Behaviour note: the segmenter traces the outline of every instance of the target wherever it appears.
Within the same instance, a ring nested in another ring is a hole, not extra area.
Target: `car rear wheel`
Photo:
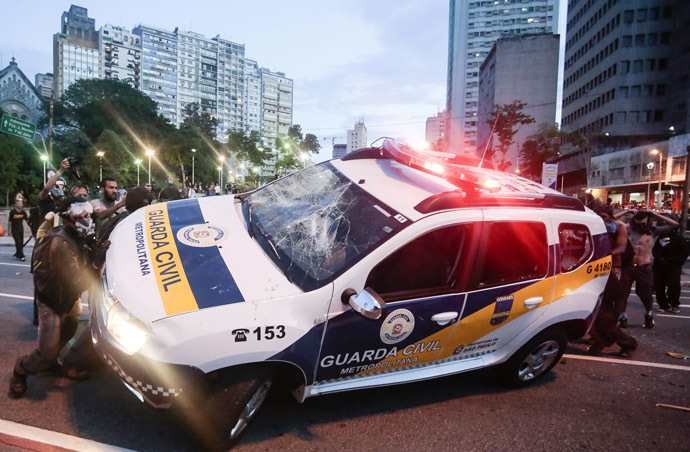
[[[540,333],[521,348],[506,362],[496,367],[496,375],[501,383],[510,387],[520,387],[528,385],[547,374],[557,363],[563,354],[567,345],[567,336],[564,330],[558,327],[552,327]]]
[[[226,378],[221,379],[216,385],[217,389],[210,394],[206,408],[211,417],[213,424],[213,428],[211,444],[211,450],[227,450],[237,443],[249,423],[253,420],[268,394],[273,380],[270,374],[262,369],[255,368],[253,369],[243,369],[232,373]]]

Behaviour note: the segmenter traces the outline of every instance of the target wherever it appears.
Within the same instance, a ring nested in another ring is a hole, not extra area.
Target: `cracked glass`
[[[331,281],[404,227],[410,223],[406,218],[369,194],[357,184],[340,173],[330,164],[326,162],[300,171],[266,186],[251,194],[244,204],[243,209],[249,230],[266,253],[283,272],[290,281],[305,291],[316,289]]]

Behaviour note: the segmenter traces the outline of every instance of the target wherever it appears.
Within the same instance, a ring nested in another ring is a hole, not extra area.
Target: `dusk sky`
[[[153,2],[127,0],[111,1],[82,0],[73,4],[88,8],[88,16],[96,20],[96,29],[107,23],[131,29],[142,23],[173,31],[176,27],[200,33],[209,38],[218,35],[246,45],[246,56],[257,61],[260,66],[284,73],[294,81],[294,106],[293,123],[301,125],[304,133],[312,133],[320,137],[341,137],[334,141],[344,143],[346,132],[358,119],[363,118],[368,129],[369,143],[382,136],[403,137],[413,144],[423,144],[426,118],[445,108],[449,0],[294,0],[290,2],[275,0],[240,1],[236,0],[159,1]],[[4,69],[14,56],[19,67],[33,83],[35,73],[52,72],[52,37],[59,29],[61,14],[70,8],[70,1],[45,0],[27,1],[4,1],[0,9],[3,18],[0,30],[0,66]],[[321,139],[322,149],[317,161],[331,158],[331,139]]]

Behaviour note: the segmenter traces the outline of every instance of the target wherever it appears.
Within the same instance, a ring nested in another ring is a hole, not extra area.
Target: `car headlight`
[[[149,335],[149,331],[145,324],[129,313],[118,301],[108,310],[106,328],[112,337],[127,353],[132,354],[137,352],[145,343]]]

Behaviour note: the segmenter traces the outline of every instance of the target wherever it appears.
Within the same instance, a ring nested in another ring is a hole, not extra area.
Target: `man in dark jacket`
[[[653,267],[654,283],[656,295],[656,300],[659,307],[658,311],[663,312],[676,314],[680,312],[680,298],[681,288],[680,281],[683,265],[688,257],[688,251],[684,240],[678,235],[677,228],[672,231],[661,235],[657,240],[652,250],[653,256]]]
[[[92,207],[88,200],[86,189],[82,187],[74,191],[72,197],[68,198],[62,207],[63,227],[54,229],[36,246],[32,260],[32,269],[37,300],[39,321],[38,332],[38,346],[33,352],[17,359],[9,386],[10,391],[16,396],[21,396],[27,391],[27,376],[46,371],[59,371],[69,378],[79,378],[85,376],[83,371],[58,365],[57,359],[59,351],[75,334],[81,309],[80,295],[89,285],[94,277],[85,259],[84,247],[86,236],[93,231],[91,220]]]

